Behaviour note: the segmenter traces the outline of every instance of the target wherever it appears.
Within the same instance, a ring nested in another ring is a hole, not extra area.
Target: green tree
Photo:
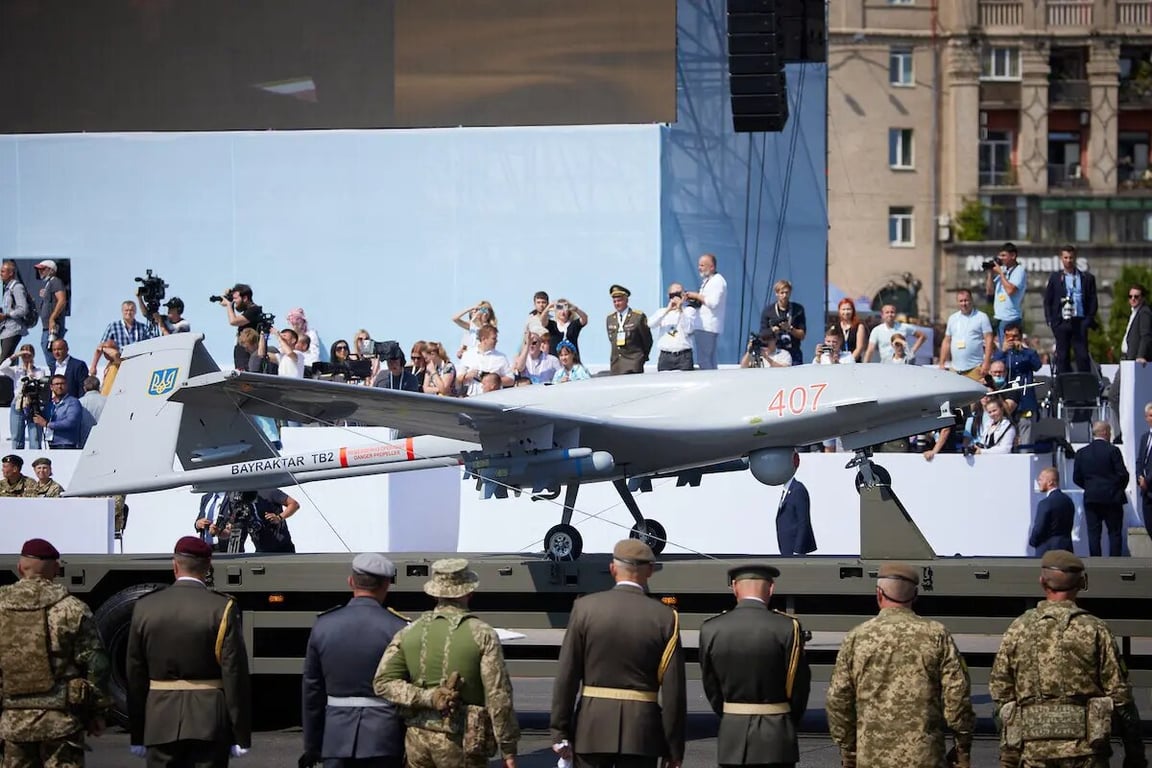
[[[954,236],[957,241],[981,241],[985,239],[987,230],[986,213],[986,206],[978,199],[966,199],[962,207],[955,215],[953,221]]]
[[[1120,350],[1130,314],[1129,304],[1127,298],[1129,287],[1134,284],[1141,284],[1147,291],[1152,283],[1152,267],[1129,265],[1122,268],[1119,278],[1113,283],[1113,298],[1110,312],[1106,315],[1099,315],[1099,327],[1089,332],[1089,347],[1093,360],[1100,363],[1119,362],[1121,355]]]

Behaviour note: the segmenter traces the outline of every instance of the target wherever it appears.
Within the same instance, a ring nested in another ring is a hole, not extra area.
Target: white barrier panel
[[[1135,468],[1136,454],[1143,436],[1149,429],[1144,417],[1144,406],[1152,401],[1152,366],[1124,360],[1121,365],[1121,394],[1117,419],[1121,426],[1123,439],[1121,451],[1130,473],[1130,482],[1127,489],[1128,503],[1125,509],[1125,527],[1143,527],[1144,523],[1140,512],[1141,496],[1137,483]],[[1127,553],[1127,537],[1123,541]]]
[[[33,538],[46,538],[63,554],[107,554],[113,552],[114,536],[113,502],[110,498],[88,499],[47,499],[1,498],[0,503],[0,553],[18,553],[26,540]]]

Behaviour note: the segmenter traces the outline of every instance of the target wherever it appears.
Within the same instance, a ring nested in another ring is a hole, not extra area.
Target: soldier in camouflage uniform
[[[1124,768],[1142,768],[1147,765],[1140,733],[1140,724],[1124,664],[1108,625],[1078,606],[1074,600],[1086,584],[1085,564],[1069,551],[1055,550],[1045,553],[1041,563],[1041,583],[1046,599],[1014,621],[1005,635],[990,674],[989,688],[1001,727],[1001,766],[1080,768],[1105,768],[1109,765],[1111,724],[1115,721],[1125,745]]]
[[[2,478],[0,478],[0,497],[25,497],[30,495],[29,491],[33,483],[32,479],[22,474],[23,460],[20,456],[13,454],[5,456],[0,461],[0,469],[2,469]]]
[[[446,559],[432,564],[432,578],[423,586],[426,593],[438,599],[437,606],[397,634],[387,648],[374,675],[374,693],[400,707],[406,718],[405,748],[409,768],[481,768],[499,747],[505,768],[515,768],[515,757],[520,733],[513,705],[513,692],[497,634],[493,628],[468,612],[468,601],[478,584],[478,577],[463,559]]]
[[[73,768],[85,765],[85,732],[99,736],[104,727],[104,716],[110,704],[107,694],[110,664],[88,607],[53,581],[59,571],[59,552],[44,539],[31,539],[23,545],[18,567],[20,581],[0,589],[0,664],[0,685],[3,689],[0,737],[5,742],[3,768]]]
[[[917,595],[919,573],[906,564],[886,563],[879,570],[876,594],[880,614],[849,632],[841,646],[825,701],[830,734],[840,748],[844,768],[908,768],[942,768],[947,764],[969,768],[975,716],[970,701],[970,677],[951,635],[940,623],[920,617],[910,608]],[[945,727],[954,731],[955,749],[945,756]]]
[[[26,484],[27,495],[31,497],[47,497],[51,498],[60,497],[64,490],[62,486],[52,478],[52,461],[46,457],[39,457],[33,461],[32,465],[37,479]]]

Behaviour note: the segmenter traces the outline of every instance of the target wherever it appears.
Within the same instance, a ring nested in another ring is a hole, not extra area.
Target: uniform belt
[[[674,351],[664,350],[660,350],[661,354],[665,354],[674,356],[678,356],[686,354],[692,351],[690,347],[687,349],[678,350]]]
[[[185,679],[177,679],[175,680],[150,680],[150,689],[164,691],[184,691],[215,690],[223,688],[223,681],[219,679],[189,680]]]
[[[785,715],[791,713],[791,706],[789,702],[766,703],[742,703],[725,701],[723,705],[723,713],[734,715]]]
[[[595,698],[654,703],[658,701],[658,697],[656,691],[644,691],[629,689],[595,686],[584,686],[582,690],[582,696],[589,698]]]
[[[343,697],[333,696],[327,696],[327,706],[341,708],[365,707],[366,708],[384,708],[388,706],[388,702],[382,699],[374,697],[354,696]]]

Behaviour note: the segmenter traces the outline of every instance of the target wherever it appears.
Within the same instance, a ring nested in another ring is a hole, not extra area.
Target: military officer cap
[[[630,291],[626,288],[618,284],[613,284],[610,288],[610,295],[612,298],[619,297],[630,297]]]
[[[1074,574],[1082,573],[1086,568],[1082,560],[1071,552],[1064,550],[1050,550],[1044,554],[1041,563],[1042,569],[1060,571],[1065,573]]]
[[[51,467],[52,463],[50,459],[42,456],[37,458],[32,462],[32,466],[36,467],[44,465]]]
[[[60,557],[60,553],[51,543],[44,539],[40,538],[36,538],[28,540],[24,543],[20,553],[22,557],[27,557],[42,560],[58,560]]]
[[[174,554],[201,559],[210,559],[212,555],[212,549],[210,545],[198,537],[189,535],[180,538],[177,542],[174,549]]]
[[[649,565],[655,561],[655,556],[650,546],[637,539],[625,539],[618,542],[613,549],[613,558],[624,563],[635,566]]]
[[[396,567],[389,559],[379,553],[360,553],[352,560],[352,569],[354,573],[363,574],[380,578],[386,578],[394,581],[396,574]]]
[[[453,558],[438,560],[432,564],[432,577],[424,586],[424,590],[428,595],[439,598],[458,598],[473,592],[477,589],[479,581],[478,574],[469,569],[469,562],[464,559]]]
[[[24,462],[22,458],[19,455],[11,454],[3,457],[2,463],[7,463],[14,464],[18,469],[22,469]]]
[[[744,564],[732,568],[728,570],[728,577],[730,582],[745,580],[759,580],[770,581],[780,576],[780,570],[776,567],[764,564]]]
[[[894,579],[906,582],[918,587],[920,583],[919,572],[911,566],[904,563],[894,562],[889,562],[881,565],[878,574],[878,579]]]

